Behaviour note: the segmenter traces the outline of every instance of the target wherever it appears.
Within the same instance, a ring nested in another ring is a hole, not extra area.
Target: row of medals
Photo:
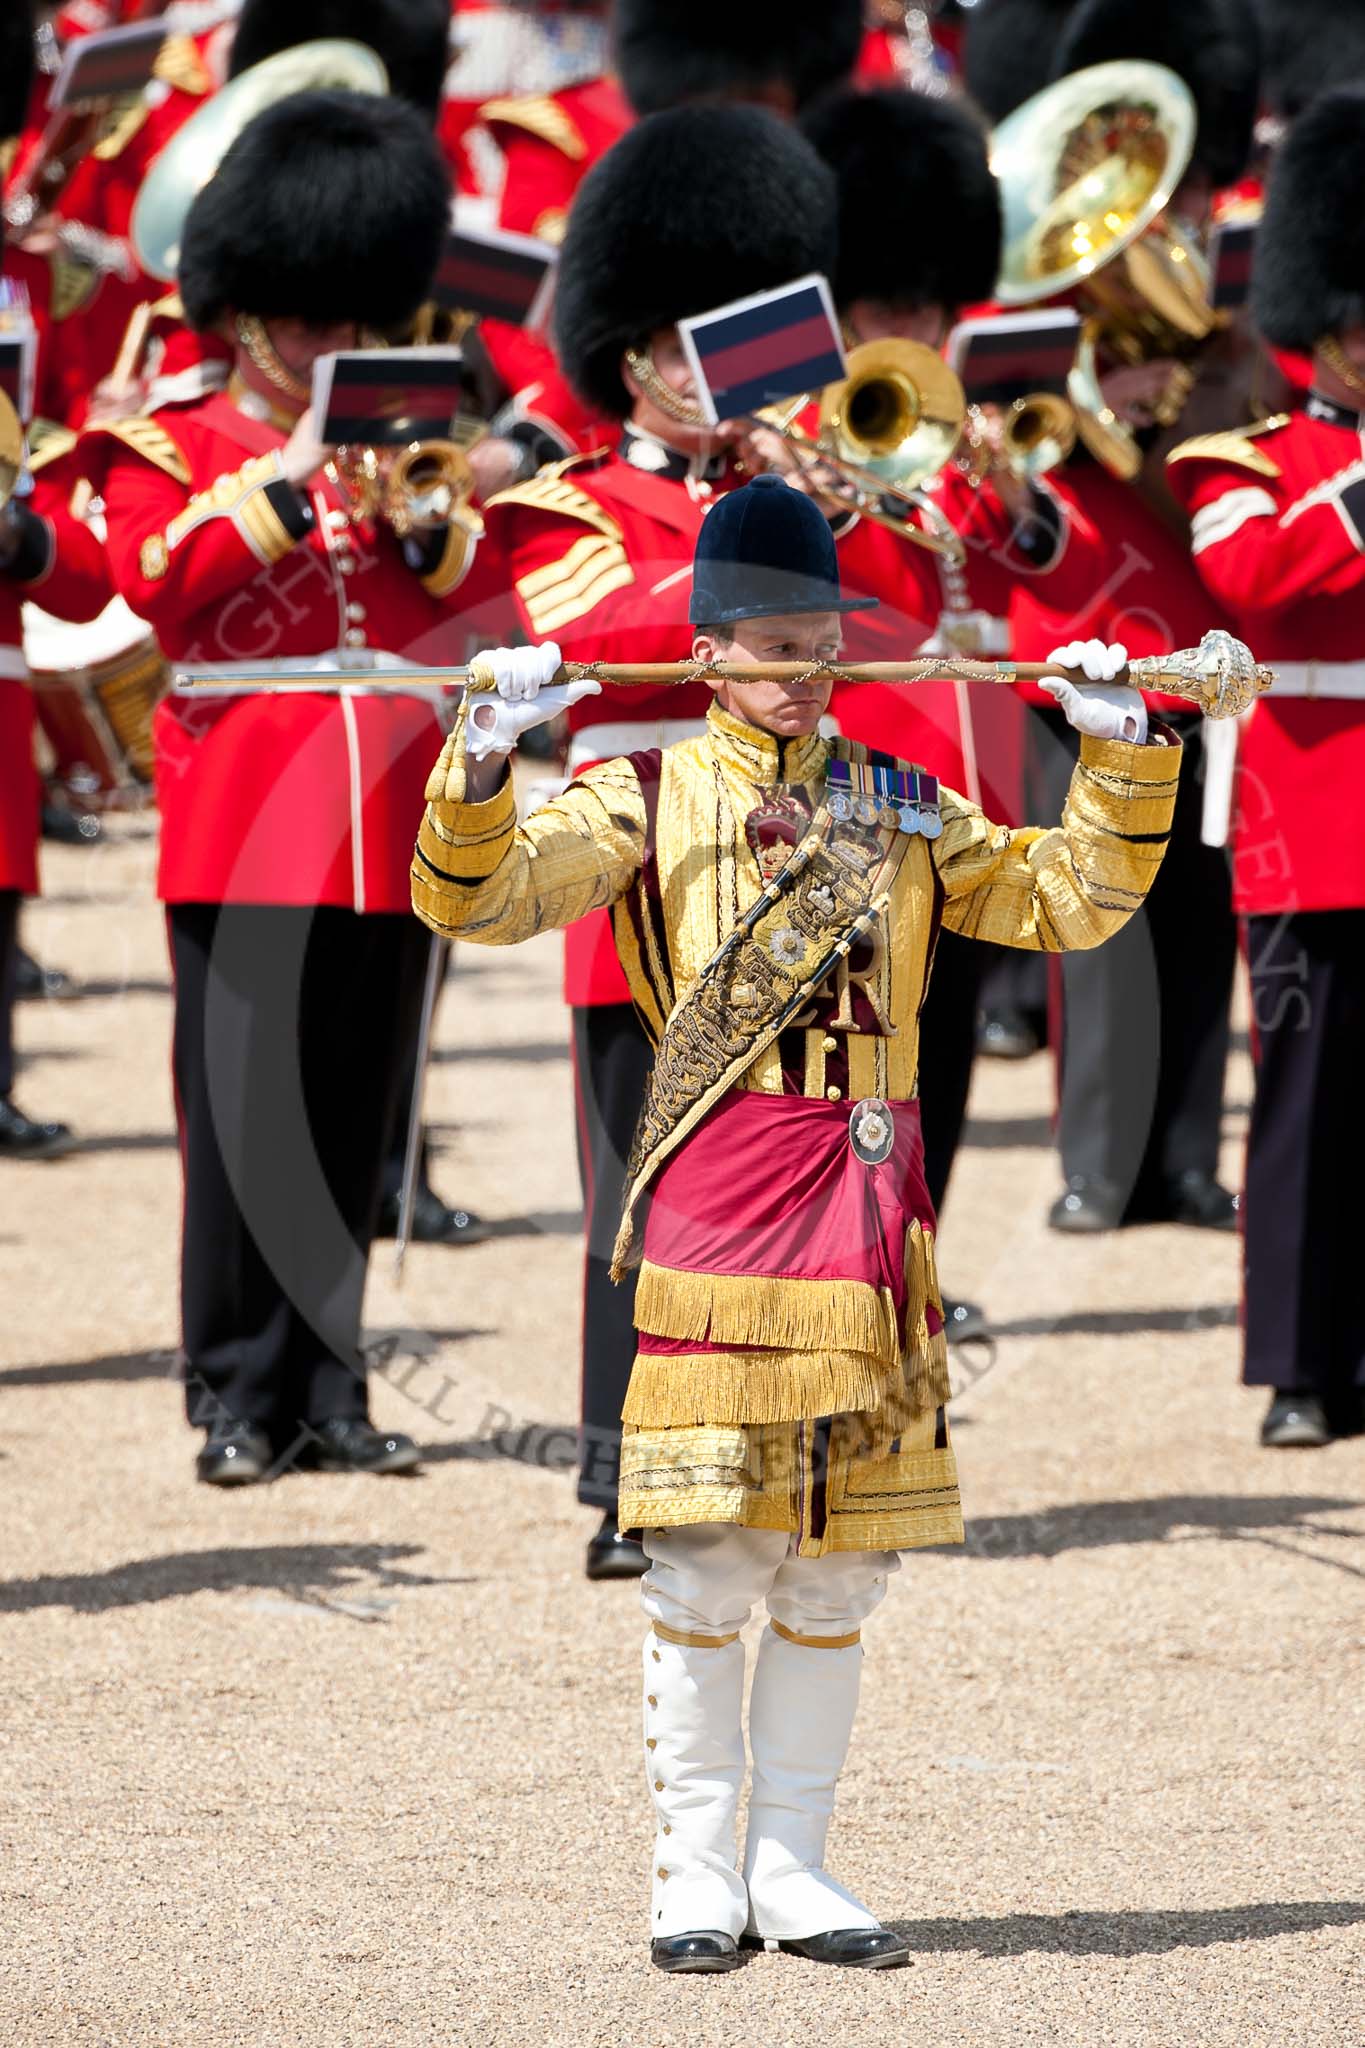
[[[829,813],[839,824],[854,821],[866,827],[876,826],[934,840],[943,832],[942,819],[937,805],[904,800],[895,801],[888,786],[879,796],[865,789],[855,794],[849,789],[837,788],[828,791],[826,801]],[[878,781],[885,776],[889,784],[889,773],[874,768],[871,772]]]

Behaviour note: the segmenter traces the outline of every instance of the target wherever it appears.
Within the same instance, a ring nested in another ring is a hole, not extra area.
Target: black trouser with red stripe
[[[1257,1058],[1246,1175],[1244,1384],[1317,1393],[1331,1411],[1365,1383],[1365,1297],[1354,1268],[1360,1253],[1360,1181],[1365,1132],[1365,909],[1249,917],[1247,927]]]
[[[177,904],[167,910],[176,997],[173,1056],[184,1178],[182,1305],[189,1420],[198,1427],[240,1418],[266,1430],[282,1453],[322,1420],[366,1414],[365,1361],[359,1345],[362,1295],[386,1149],[419,1017],[429,939],[408,914],[357,915],[345,909]]]
[[[1199,715],[1162,714],[1180,733],[1184,749],[1170,840],[1145,904],[1118,933],[1094,949],[1063,956],[1064,1014],[1058,1141],[1064,1175],[1103,1179],[1123,1190],[1126,1222],[1165,1212],[1169,1185],[1186,1171],[1217,1175],[1237,940],[1226,854],[1202,844],[1203,728]],[[1042,730],[1038,763],[1051,791],[1050,807],[1029,822],[1046,826],[1060,817],[1080,741],[1060,713],[1034,713]]]
[[[577,1135],[586,1217],[578,1498],[585,1504],[615,1512],[620,1459],[621,1415],[636,1349],[634,1274],[617,1286],[610,1279],[611,1255],[621,1216],[626,1166],[654,1057],[650,1044],[631,1004],[607,1004],[575,1007],[571,1010]]]

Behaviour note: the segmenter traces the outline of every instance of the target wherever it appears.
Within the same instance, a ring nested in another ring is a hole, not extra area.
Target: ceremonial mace
[[[939,654],[900,661],[860,663],[821,662],[705,663],[694,661],[636,664],[564,663],[552,684],[588,679],[616,686],[658,688],[700,681],[804,681],[819,677],[838,682],[911,685],[932,680],[1003,683],[1061,677],[1083,690],[1096,686],[1084,674],[1055,663],[988,661]],[[1206,632],[1198,648],[1131,660],[1110,682],[1186,699],[1211,720],[1237,717],[1273,686],[1274,671],[1257,663],[1248,647],[1223,629]],[[496,687],[487,663],[478,658],[458,668],[402,667],[379,669],[343,667],[284,672],[240,666],[178,671],[174,680],[175,690],[237,695],[296,689],[315,692],[354,687],[440,692],[461,686],[471,693],[489,693]]]

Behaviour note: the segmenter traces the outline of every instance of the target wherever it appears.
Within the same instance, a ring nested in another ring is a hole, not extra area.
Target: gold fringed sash
[[[899,1356],[900,1346],[893,1296],[862,1281],[722,1274],[670,1269],[645,1260],[640,1267],[635,1310],[637,1328],[658,1336],[699,1343],[738,1344],[757,1349],[841,1350],[865,1353],[886,1365]]]
[[[640,1258],[634,1243],[634,1211],[653,1177],[724,1093],[777,1038],[886,909],[892,884],[911,842],[909,834],[834,819],[823,801],[805,838],[705,967],[692,990],[674,1012],[657,1052],[629,1162],[623,1218],[614,1248],[611,1275],[617,1282]]]
[[[639,1327],[683,1342],[747,1345],[739,1350],[637,1355],[623,1409],[623,1423],[640,1430],[773,1424],[832,1415],[844,1416],[856,1448],[882,1454],[919,1419],[947,1404],[951,1394],[945,1333],[930,1334],[927,1309],[941,1310],[932,1234],[915,1221],[907,1232],[904,1254],[906,1293],[903,1327],[898,1329],[892,1296],[860,1282],[695,1274],[643,1264],[636,1302]]]

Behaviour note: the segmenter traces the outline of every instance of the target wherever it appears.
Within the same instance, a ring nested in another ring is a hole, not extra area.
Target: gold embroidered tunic
[[[947,1392],[931,1231],[906,1233],[906,1307],[893,1316],[886,1290],[848,1281],[702,1275],[644,1263],[637,1301],[639,1327],[665,1339],[712,1339],[703,1357],[638,1357],[624,1412],[620,1514],[623,1527],[717,1521],[793,1531],[804,1554],[961,1541],[961,1512],[944,1408]],[[764,877],[746,829],[755,814],[794,794],[813,807],[822,797],[829,747],[819,736],[782,741],[713,707],[704,738],[590,770],[519,828],[509,779],[484,803],[466,803],[462,732],[453,733],[431,777],[412,870],[414,910],[435,932],[480,943],[510,944],[609,905],[619,954],[639,1013],[656,1044],[707,962],[762,893]],[[877,943],[842,972],[826,1007],[756,1056],[735,1085],[754,1095],[909,1102],[917,1095],[918,1021],[939,927],[1023,948],[1057,951],[1098,945],[1140,905],[1158,869],[1169,831],[1181,753],[1158,732],[1147,746],[1083,739],[1060,828],[1000,828],[955,792],[942,790],[940,837],[912,837],[896,870]],[[864,761],[866,748],[838,741],[843,757]]]

